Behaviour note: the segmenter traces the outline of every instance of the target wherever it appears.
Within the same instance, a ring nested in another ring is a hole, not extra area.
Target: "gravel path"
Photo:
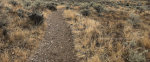
[[[45,38],[40,44],[39,48],[36,52],[34,56],[29,59],[29,62],[79,62],[76,59],[73,44],[71,32],[69,27],[65,21],[62,14],[63,12],[63,10],[59,10],[54,12],[49,16],[49,17],[47,21],[48,25],[47,32],[46,30]]]

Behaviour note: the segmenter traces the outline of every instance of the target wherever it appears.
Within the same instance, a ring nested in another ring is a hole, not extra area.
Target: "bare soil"
[[[76,59],[74,48],[71,32],[71,31],[68,24],[65,21],[62,14],[63,12],[63,10],[60,10],[53,12],[49,17],[47,21],[48,26],[44,39],[40,44],[39,48],[36,52],[34,56],[30,57],[28,62],[79,62]]]

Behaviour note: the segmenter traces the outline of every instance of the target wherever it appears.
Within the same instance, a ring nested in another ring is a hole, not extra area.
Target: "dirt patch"
[[[47,21],[48,25],[47,32],[46,30],[45,38],[41,43],[38,50],[37,49],[36,54],[32,57],[31,57],[29,61],[32,62],[77,62],[76,59],[74,50],[74,46],[73,44],[71,32],[69,27],[66,23],[62,15],[63,11],[64,10],[59,10],[57,11],[52,13],[49,17]]]

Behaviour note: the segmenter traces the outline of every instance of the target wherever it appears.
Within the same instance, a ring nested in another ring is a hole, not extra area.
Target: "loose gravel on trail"
[[[63,10],[60,10],[52,12],[52,14],[50,14],[49,18],[46,20],[48,25],[48,28],[47,28],[45,36],[43,41],[41,41],[41,42],[38,49],[33,56],[29,58],[29,62],[79,62],[76,59],[75,53],[74,51],[74,47],[72,38],[71,31],[68,24],[65,21],[62,14],[63,12]]]

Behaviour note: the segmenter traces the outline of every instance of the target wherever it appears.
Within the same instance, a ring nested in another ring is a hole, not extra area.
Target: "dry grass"
[[[47,24],[45,22],[42,24],[38,26],[34,25],[33,24],[33,23],[29,18],[27,13],[29,13],[33,12],[34,9],[26,9],[21,0],[20,1],[16,0],[13,0],[18,4],[14,6],[14,5],[8,2],[12,2],[9,0],[3,0],[5,1],[1,1],[0,4],[2,4],[2,6],[0,10],[1,11],[0,14],[0,22],[2,26],[1,28],[0,26],[0,62],[26,62],[29,57],[30,56],[32,55],[38,46],[39,42],[40,41],[41,41],[45,33],[44,31],[46,27]],[[42,13],[44,17],[44,19],[48,18],[46,16],[51,13],[49,10],[45,9],[45,11],[44,9]],[[23,15],[23,17],[20,17],[18,14],[18,10],[22,10],[24,12],[19,14]],[[7,24],[5,25],[2,24]]]
[[[64,11],[64,14],[65,12],[64,17],[67,18],[75,19],[77,13],[70,10]]]
[[[111,7],[107,6],[105,6],[105,12],[102,12],[101,15],[103,16],[97,16],[96,12],[91,12],[93,13],[89,16],[87,17],[81,16],[77,9],[73,10],[65,10],[64,12],[64,16],[69,24],[71,25],[72,32],[74,37],[75,50],[77,51],[77,56],[81,62],[148,62],[150,58],[149,57],[150,38],[149,21],[150,19],[148,18],[150,13],[148,10],[144,10],[146,11],[140,13],[140,11],[136,9],[130,8],[123,8],[127,10],[125,10],[123,12],[120,8],[124,9],[121,7],[117,10],[113,10],[114,8],[113,6],[111,10]],[[143,13],[148,15],[146,15],[144,16]],[[127,9],[132,9],[130,10]]]
[[[59,5],[58,7],[57,5],[57,9],[63,9],[67,7],[64,5]]]
[[[145,5],[147,1],[123,1],[117,0],[119,1],[110,1],[112,2],[104,1],[99,1],[103,3],[83,3],[81,5],[77,6],[71,5],[70,8],[74,9],[72,10],[65,10],[64,12],[64,16],[71,27],[74,39],[75,49],[77,52],[77,56],[81,62],[149,62],[150,56],[150,28],[149,30],[150,24],[150,11],[146,8],[141,6],[139,10],[136,6],[138,4]],[[47,17],[48,19],[48,15],[52,12],[43,7],[45,3],[43,5],[42,3],[43,1],[38,0],[34,1],[28,0],[25,1],[21,0],[15,0],[18,4],[14,2],[10,4],[10,0],[4,0],[0,2],[0,22],[0,26],[3,25],[0,28],[0,62],[26,62],[27,58],[32,55],[34,51],[38,46],[39,41],[43,38],[45,29],[47,24],[45,22],[39,26],[35,26],[28,17],[27,13],[31,13],[34,10],[38,10],[43,12],[41,12],[46,20]],[[87,10],[88,8],[91,13],[90,15],[85,17],[81,15],[79,11],[86,8]],[[98,9],[101,12],[98,13],[92,6],[99,4],[105,9],[101,11],[102,8]],[[17,13],[20,8],[22,10],[26,13],[22,13],[23,17],[23,18],[17,15],[19,14]],[[56,7],[59,9],[65,8],[65,5],[61,5]],[[30,7],[25,6],[26,2],[34,3],[29,6]],[[116,3],[118,2],[119,4]]]

